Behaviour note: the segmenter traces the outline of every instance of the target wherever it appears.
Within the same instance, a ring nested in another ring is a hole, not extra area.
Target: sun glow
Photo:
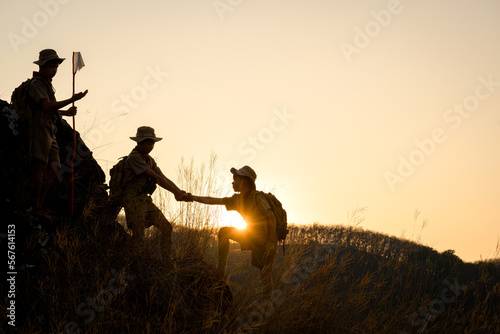
[[[239,229],[244,229],[246,228],[246,224],[241,215],[234,211],[225,211],[225,209],[222,213],[221,218],[221,226],[231,226],[235,227]]]

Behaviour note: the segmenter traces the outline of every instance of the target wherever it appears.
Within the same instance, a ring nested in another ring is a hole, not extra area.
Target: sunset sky
[[[59,100],[72,96],[71,52],[80,50],[86,65],[76,76],[77,91],[90,90],[86,97],[78,102],[77,129],[106,173],[118,158],[129,153],[134,143],[129,139],[140,125],[151,125],[162,139],[151,153],[165,174],[173,180],[182,157],[198,164],[208,161],[212,151],[218,155],[218,185],[230,189],[230,167],[252,166],[257,173],[257,188],[274,191],[287,210],[291,223],[348,224],[348,212],[365,207],[361,228],[414,239],[421,235],[422,242],[441,251],[453,248],[463,260],[474,261],[493,257],[500,235],[500,4],[497,0],[403,0],[399,1],[277,0],[132,1],[60,0],[21,1],[1,0],[0,99],[10,100],[11,91],[34,72],[40,49],[52,48],[65,58],[53,83]],[[423,220],[429,224],[420,232]],[[416,221],[414,211],[421,211]]]

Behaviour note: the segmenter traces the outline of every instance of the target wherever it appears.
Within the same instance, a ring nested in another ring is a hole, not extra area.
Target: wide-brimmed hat
[[[60,58],[57,54],[55,50],[51,49],[45,49],[39,52],[39,58],[36,62],[35,60],[34,63],[40,66],[41,66],[45,65],[48,61],[55,60],[59,62],[59,64],[63,62],[66,58]]]
[[[254,183],[257,177],[257,176],[255,172],[251,167],[247,166],[243,166],[242,168],[238,169],[234,168],[234,167],[230,169],[230,171],[233,175],[237,175],[249,178],[250,178]]]
[[[137,129],[137,133],[135,137],[131,137],[129,138],[139,143],[147,139],[152,139],[156,142],[162,140],[162,138],[156,137],[154,129],[151,127],[146,126],[142,126]]]

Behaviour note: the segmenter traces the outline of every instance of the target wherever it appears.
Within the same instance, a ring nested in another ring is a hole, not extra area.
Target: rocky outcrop
[[[16,209],[18,202],[18,196],[25,197],[23,194],[23,188],[27,188],[27,175],[23,175],[29,171],[27,159],[25,155],[25,146],[23,142],[24,134],[20,125],[20,121],[17,112],[6,102],[0,99],[0,163],[0,202],[1,214],[3,215]]]
[[[0,166],[0,181],[2,185],[0,196],[0,205],[2,209],[2,214],[10,214],[14,212],[22,212],[30,208],[29,198],[31,181],[31,160],[26,147],[27,135],[21,126],[17,112],[7,102],[0,100],[0,158],[2,162]],[[99,209],[97,203],[104,203],[106,198],[105,174],[77,132],[76,137],[76,152],[74,160],[74,216],[78,217],[91,204],[96,204],[94,209]],[[46,199],[45,206],[55,216],[69,216],[71,212],[71,185],[72,174],[71,163],[73,155],[73,129],[63,118],[57,121],[57,140],[60,150],[61,172],[58,179],[54,183]]]

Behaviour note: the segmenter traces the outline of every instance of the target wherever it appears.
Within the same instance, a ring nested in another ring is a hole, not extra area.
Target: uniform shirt
[[[36,72],[33,75],[34,80],[32,80],[29,89],[29,94],[34,104],[35,113],[34,116],[41,116],[43,110],[41,104],[43,100],[47,99],[51,102],[56,102],[54,91],[51,82],[44,79],[38,76]],[[45,115],[48,116],[54,116],[52,115]]]
[[[42,101],[47,100],[50,102],[56,102],[54,91],[50,80],[47,80],[39,76],[38,72],[34,72],[28,91],[31,114],[29,121],[30,141],[30,154],[36,159],[48,163],[59,162],[59,150],[56,137],[57,128],[56,123],[59,112],[45,111],[42,106]]]
[[[240,194],[235,194],[231,197],[223,198],[223,202],[227,210],[230,211],[234,210],[241,214],[247,224],[247,231],[255,242],[259,244],[266,244],[269,239],[268,215],[271,208],[264,196],[256,191],[252,191],[246,198]]]
[[[130,187],[136,189],[141,190],[147,182],[155,182],[150,177],[145,174],[147,170],[151,169],[157,174],[161,175],[162,173],[153,158],[148,155],[144,155],[135,150],[133,150],[129,155],[125,164],[124,171],[124,175],[123,184],[126,189]]]

